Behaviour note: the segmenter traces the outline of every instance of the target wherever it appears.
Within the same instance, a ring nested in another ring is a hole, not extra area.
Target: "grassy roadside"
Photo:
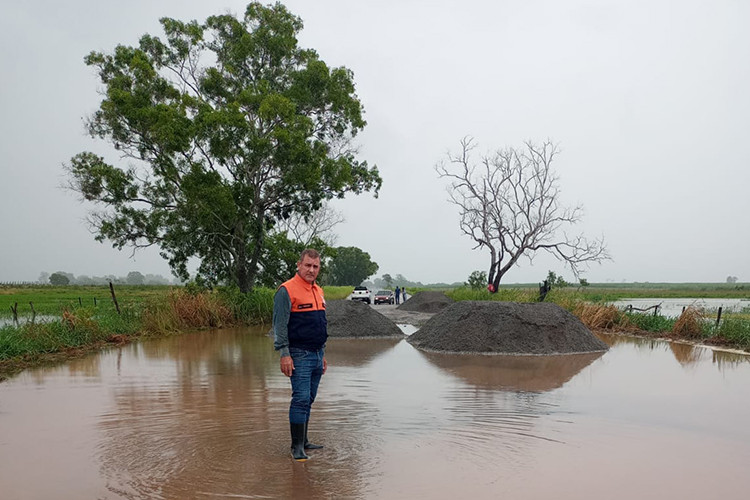
[[[154,337],[201,329],[219,328],[236,325],[270,323],[272,315],[274,289],[258,288],[247,294],[242,294],[237,289],[198,290],[187,287],[117,287],[115,291],[121,313],[116,312],[108,287],[85,287],[68,286],[64,287],[0,287],[0,307],[3,311],[0,326],[0,381],[27,368],[80,356],[107,345],[126,343],[141,337]],[[324,292],[328,300],[344,298],[351,292],[352,287],[325,287]],[[18,303],[18,322],[12,320],[11,306]],[[36,317],[30,308],[21,310],[22,301],[32,301]],[[96,306],[92,297],[97,297]]]

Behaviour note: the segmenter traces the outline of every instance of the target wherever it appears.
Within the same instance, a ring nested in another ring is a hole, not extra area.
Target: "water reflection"
[[[27,372],[0,385],[0,481],[3,498],[451,498],[455,497],[588,499],[592,491],[613,499],[661,496],[686,499],[713,496],[742,498],[750,483],[743,471],[750,458],[750,404],[746,397],[750,368],[746,356],[613,334],[600,336],[613,348],[606,353],[545,357],[447,355],[420,351],[400,339],[331,339],[328,346],[329,371],[324,378],[311,423],[311,437],[326,446],[303,465],[290,460],[287,415],[290,392],[288,379],[281,374],[271,340],[262,330],[236,329],[146,341],[73,361],[67,365]],[[699,484],[684,480],[685,474],[702,475]]]
[[[701,358],[701,350],[695,348],[695,346],[688,344],[676,342],[669,342],[669,347],[677,361],[684,366],[688,366],[697,363]]]
[[[597,336],[611,347],[623,344],[633,346],[638,349],[643,349],[651,351],[669,351],[680,364],[687,367],[709,359],[721,370],[741,364],[750,363],[750,354],[721,350],[714,350],[709,347],[692,344],[684,342],[633,336],[627,334],[596,332]]]
[[[584,368],[603,355],[603,352],[568,355],[542,356],[511,356],[502,355],[484,356],[447,354],[428,352],[420,352],[427,360],[474,386],[482,388],[534,392],[547,391],[561,387]]]
[[[362,339],[350,338],[329,338],[326,345],[326,358],[329,364],[333,366],[345,366],[352,367],[361,366],[370,362],[376,357],[381,355],[403,341],[403,339],[393,338],[366,338]]]
[[[180,498],[244,495],[268,496],[275,498],[295,497],[297,488],[325,497],[326,487],[316,482],[315,470],[322,466],[326,470],[336,467],[338,479],[336,486],[344,496],[357,496],[359,463],[356,454],[340,454],[325,462],[294,468],[288,459],[288,381],[278,371],[278,356],[273,350],[270,339],[262,333],[239,329],[216,335],[205,334],[128,346],[129,355],[137,361],[156,360],[155,368],[149,377],[123,372],[113,391],[114,405],[112,410],[101,416],[99,426],[103,436],[99,449],[102,476],[109,478],[110,491],[129,497]]]

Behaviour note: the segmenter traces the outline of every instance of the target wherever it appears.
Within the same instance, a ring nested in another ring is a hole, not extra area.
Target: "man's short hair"
[[[310,248],[306,248],[308,249],[303,250],[300,255],[299,262],[302,262],[306,256],[311,258],[312,259],[320,259],[320,254],[317,250]]]

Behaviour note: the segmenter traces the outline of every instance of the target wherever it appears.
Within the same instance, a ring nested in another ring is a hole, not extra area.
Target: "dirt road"
[[[377,311],[390,319],[395,323],[400,324],[408,324],[419,327],[429,320],[435,313],[428,313],[412,311],[399,310],[397,305],[384,304],[376,305],[372,304],[371,307]]]

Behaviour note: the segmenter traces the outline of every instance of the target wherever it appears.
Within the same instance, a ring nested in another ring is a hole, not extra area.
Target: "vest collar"
[[[295,274],[293,279],[300,285],[304,287],[304,288],[308,290],[312,290],[315,286],[315,282],[312,284],[309,283],[300,276],[299,273],[295,273]]]

